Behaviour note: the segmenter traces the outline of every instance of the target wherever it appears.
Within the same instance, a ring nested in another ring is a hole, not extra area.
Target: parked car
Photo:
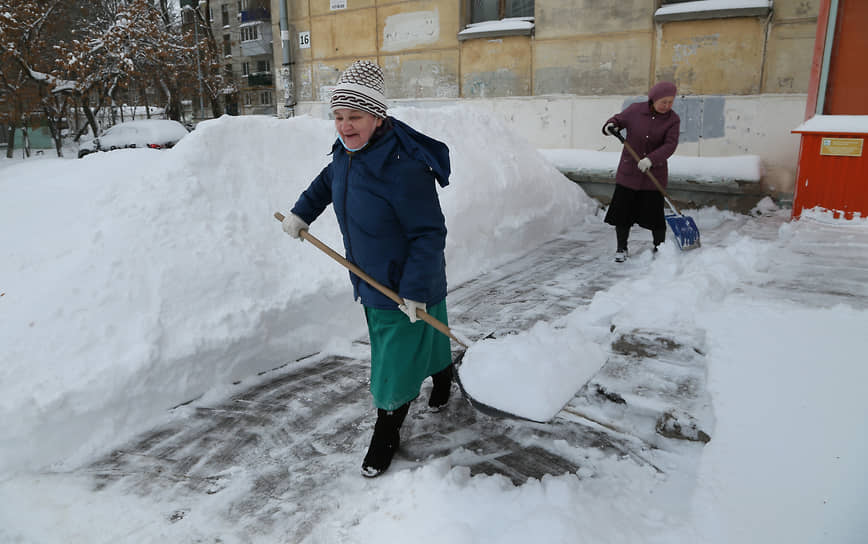
[[[171,148],[188,133],[187,129],[179,122],[172,120],[164,120],[151,119],[131,121],[115,125],[107,129],[101,136],[82,141],[79,146],[78,159],[98,151],[108,151],[127,148],[143,148],[160,149]]]

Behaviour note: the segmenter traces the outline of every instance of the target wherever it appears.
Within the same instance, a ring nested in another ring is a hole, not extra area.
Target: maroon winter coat
[[[626,141],[641,158],[648,157],[652,162],[651,172],[665,189],[668,182],[668,171],[667,160],[674,152],[678,144],[680,117],[672,110],[664,114],[657,113],[647,101],[630,105],[623,111],[607,120],[605,124],[614,123],[619,129],[626,128]],[[630,154],[625,147],[622,152],[616,176],[616,183],[635,190],[656,190],[656,187],[649,177],[638,169],[637,162]]]

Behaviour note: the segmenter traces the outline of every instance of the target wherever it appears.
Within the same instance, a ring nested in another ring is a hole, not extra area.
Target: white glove
[[[641,159],[638,163],[638,167],[641,172],[646,172],[651,168],[652,164],[651,160],[646,157]]]
[[[605,125],[603,130],[605,134],[609,135],[613,135],[618,132],[618,128],[615,124],[610,122]]]
[[[300,231],[309,229],[309,225],[296,215],[291,213],[286,216],[282,222],[282,229],[293,238],[300,239]]]
[[[407,315],[411,323],[415,323],[418,319],[416,313],[417,309],[421,309],[423,311],[427,311],[426,304],[424,303],[408,299],[403,299],[404,303],[398,306],[401,311]]]

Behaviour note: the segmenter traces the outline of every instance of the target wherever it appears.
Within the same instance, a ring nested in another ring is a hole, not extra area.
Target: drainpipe
[[[820,115],[824,112],[826,92],[827,88],[831,54],[834,43],[835,31],[839,4],[838,0],[831,0],[830,4],[823,57],[822,61],[820,79],[817,101],[816,114]]]
[[[280,29],[282,48],[282,60],[281,77],[284,89],[284,95],[285,117],[294,117],[294,107],[296,103],[293,90],[293,85],[291,67],[292,62],[291,55],[290,35],[288,21],[288,13],[287,2],[291,0],[278,0],[280,5]]]

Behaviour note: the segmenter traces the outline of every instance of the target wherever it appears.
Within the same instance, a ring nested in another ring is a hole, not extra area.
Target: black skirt
[[[665,230],[666,226],[663,208],[664,201],[662,193],[656,190],[634,190],[618,184],[615,188],[611,202],[604,220],[608,224],[615,226],[630,227],[635,224],[650,230]]]

